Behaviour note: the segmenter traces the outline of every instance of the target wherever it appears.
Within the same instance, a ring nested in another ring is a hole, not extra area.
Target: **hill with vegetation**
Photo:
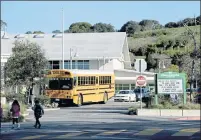
[[[194,33],[196,42],[197,50],[196,52],[200,53],[200,25],[196,25],[198,26],[191,26],[175,28],[165,28],[156,30],[152,30],[135,33],[132,37],[128,37],[128,42],[131,60],[132,60],[133,62],[137,55],[138,56],[143,56],[145,57],[148,64],[148,66],[147,71],[158,72],[158,67],[159,61],[164,61],[166,68],[161,70],[164,71],[170,70],[175,71],[182,71],[187,73],[188,77],[190,77],[193,57],[192,52],[194,52],[194,42],[192,38],[189,33],[189,30],[193,32]],[[200,67],[200,63],[198,58],[195,58],[195,75],[199,80]]]

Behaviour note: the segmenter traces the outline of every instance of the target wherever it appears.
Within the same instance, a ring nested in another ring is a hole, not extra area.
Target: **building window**
[[[59,69],[60,67],[59,61],[52,61],[52,68],[55,69]]]
[[[135,84],[131,84],[131,90],[134,90],[135,88]]]
[[[129,90],[129,84],[115,84],[115,93],[116,93],[121,90]]]

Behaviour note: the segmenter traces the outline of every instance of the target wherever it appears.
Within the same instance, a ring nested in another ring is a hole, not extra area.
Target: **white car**
[[[132,101],[136,101],[136,94],[131,90],[120,90],[116,95],[115,93],[114,99],[115,103],[117,101],[127,101],[131,102]]]

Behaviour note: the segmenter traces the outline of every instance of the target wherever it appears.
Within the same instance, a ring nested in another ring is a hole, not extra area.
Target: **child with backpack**
[[[12,120],[13,122],[12,129],[16,128],[15,127],[15,122],[17,125],[18,130],[20,127],[19,121],[20,111],[20,106],[17,100],[14,100],[11,107],[10,112],[12,112]]]
[[[3,109],[1,105],[1,102],[0,104],[0,129],[1,127],[1,122],[3,115]]]
[[[40,105],[38,100],[36,100],[35,103],[34,107],[32,108],[34,112],[34,114],[36,121],[34,127],[37,128],[37,124],[39,129],[40,129],[41,125],[39,119],[40,118],[41,118],[43,114],[44,116],[44,111],[41,105]]]

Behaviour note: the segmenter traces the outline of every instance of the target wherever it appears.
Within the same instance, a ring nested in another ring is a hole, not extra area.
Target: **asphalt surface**
[[[11,124],[7,123],[2,124],[2,130],[8,130],[6,131],[2,131],[1,136],[2,140],[38,139],[44,140],[47,139],[104,139],[120,139],[143,140],[200,140],[200,121],[174,121],[167,117],[141,117],[132,115],[127,115],[127,108],[132,105],[139,106],[139,103],[117,102],[113,102],[113,100],[109,100],[107,104],[95,104],[85,105],[81,107],[66,107],[59,110],[51,111],[46,111],[44,116],[40,119],[42,124],[41,129],[37,129],[33,128],[34,120],[32,111],[28,117],[27,122],[21,123],[21,130],[10,130]]]

